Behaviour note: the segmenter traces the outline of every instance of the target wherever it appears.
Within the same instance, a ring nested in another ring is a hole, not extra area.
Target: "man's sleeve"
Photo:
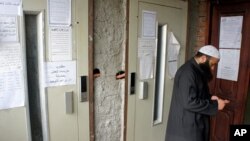
[[[181,75],[178,83],[179,87],[179,94],[180,98],[182,101],[184,108],[190,111],[199,113],[207,115],[215,115],[218,110],[218,102],[213,100],[207,99],[202,99],[198,97],[198,94],[197,87],[195,84],[195,77],[193,73],[191,72],[186,72]]]

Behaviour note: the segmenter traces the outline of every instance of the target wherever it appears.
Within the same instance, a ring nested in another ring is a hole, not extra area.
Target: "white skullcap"
[[[201,47],[198,52],[200,52],[204,54],[215,58],[220,59],[220,54],[217,48],[211,45],[208,45]]]

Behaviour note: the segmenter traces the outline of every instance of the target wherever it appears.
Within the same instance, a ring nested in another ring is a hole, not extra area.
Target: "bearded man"
[[[200,48],[195,56],[188,61],[177,70],[175,78],[171,103],[168,121],[166,133],[165,141],[209,141],[210,120],[210,116],[214,115],[219,111],[217,110],[222,110],[229,101],[220,99],[216,96],[212,96],[209,91],[208,83],[213,77],[212,73],[215,67],[218,63],[220,59],[220,55],[218,50],[214,46],[210,45],[207,45]]]

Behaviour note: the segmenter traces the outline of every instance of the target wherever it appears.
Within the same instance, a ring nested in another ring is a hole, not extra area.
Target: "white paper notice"
[[[241,35],[242,30],[243,16],[231,16],[229,17],[221,17],[220,34],[219,48],[240,48],[241,46],[241,39],[242,33]]]
[[[144,56],[138,59],[140,60],[139,64],[140,70],[139,68],[140,72],[140,80],[143,80],[153,78],[154,70],[154,64],[155,60],[154,62],[155,59],[154,58],[156,57],[150,55]]]
[[[16,17],[8,16],[0,16],[0,42],[16,42],[18,41],[18,37],[17,22]]]
[[[71,0],[48,0],[49,10],[49,23],[52,24],[59,25],[57,24],[70,25],[71,23]]]
[[[177,71],[178,59],[180,48],[180,44],[177,40],[173,33],[171,32],[170,31],[170,35],[168,43],[167,60],[168,75],[170,78],[170,79],[174,78],[176,71]]]
[[[155,38],[156,36],[156,12],[152,11],[144,11],[143,9],[142,14],[142,38]]]
[[[0,109],[7,109],[17,107],[24,106],[25,97],[24,92],[24,84],[23,71],[19,70],[15,70],[15,71],[4,72],[0,72]]]
[[[72,31],[71,27],[50,27],[49,42],[49,52],[51,61],[59,61],[68,60],[72,60]]]
[[[20,15],[21,7],[21,0],[0,0],[0,15]]]
[[[22,69],[21,56],[21,47],[19,43],[7,44],[7,43],[5,44],[0,44],[0,72],[7,72],[11,70],[20,70]]]
[[[140,57],[148,55],[155,56],[156,47],[157,43],[156,39],[146,39],[138,38],[138,57]]]
[[[221,58],[218,65],[217,76],[217,78],[225,79],[226,80],[237,81],[238,79],[239,64],[240,54],[240,50],[234,49],[220,49],[220,53],[221,57],[219,58]]]
[[[62,61],[60,62],[47,62],[45,66],[45,70],[46,74],[45,73],[46,79],[46,83],[45,81],[47,87],[56,86],[68,85],[72,85],[76,84],[76,61],[66,61],[62,62]]]
[[[138,41],[138,51],[139,65],[140,75],[139,75],[141,80],[153,78],[153,77],[154,71],[153,73],[155,60],[156,46],[156,39],[143,39],[139,38]]]

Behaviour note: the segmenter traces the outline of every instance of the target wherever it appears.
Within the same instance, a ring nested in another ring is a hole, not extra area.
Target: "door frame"
[[[124,114],[123,119],[124,117],[123,128],[124,126],[123,133],[123,141],[127,141],[127,124],[128,108],[128,100],[129,86],[128,86],[129,84],[129,80],[128,75],[130,74],[126,73],[125,78],[125,91],[124,96],[125,94],[124,99]],[[128,64],[129,62],[129,58],[128,60],[129,54],[129,27],[130,11],[130,0],[127,0],[126,9],[126,28],[125,35],[126,33],[125,54],[125,72],[129,72]]]
[[[42,125],[42,132],[44,141],[49,141],[49,130],[48,111],[48,104],[47,95],[45,91],[45,87],[44,82],[45,82],[44,78],[45,78],[44,74],[45,74],[44,70],[45,50],[45,41],[43,35],[44,29],[45,29],[44,25],[45,22],[44,11],[40,11],[36,16],[37,16],[38,30],[38,56],[39,54],[38,59],[39,77],[39,83],[40,99],[41,107]]]
[[[89,77],[88,78],[88,88],[89,112],[89,131],[90,141],[95,141],[95,111],[94,94],[94,79],[93,75],[94,65],[94,28],[94,0],[88,0],[88,69],[89,67],[88,73]]]

